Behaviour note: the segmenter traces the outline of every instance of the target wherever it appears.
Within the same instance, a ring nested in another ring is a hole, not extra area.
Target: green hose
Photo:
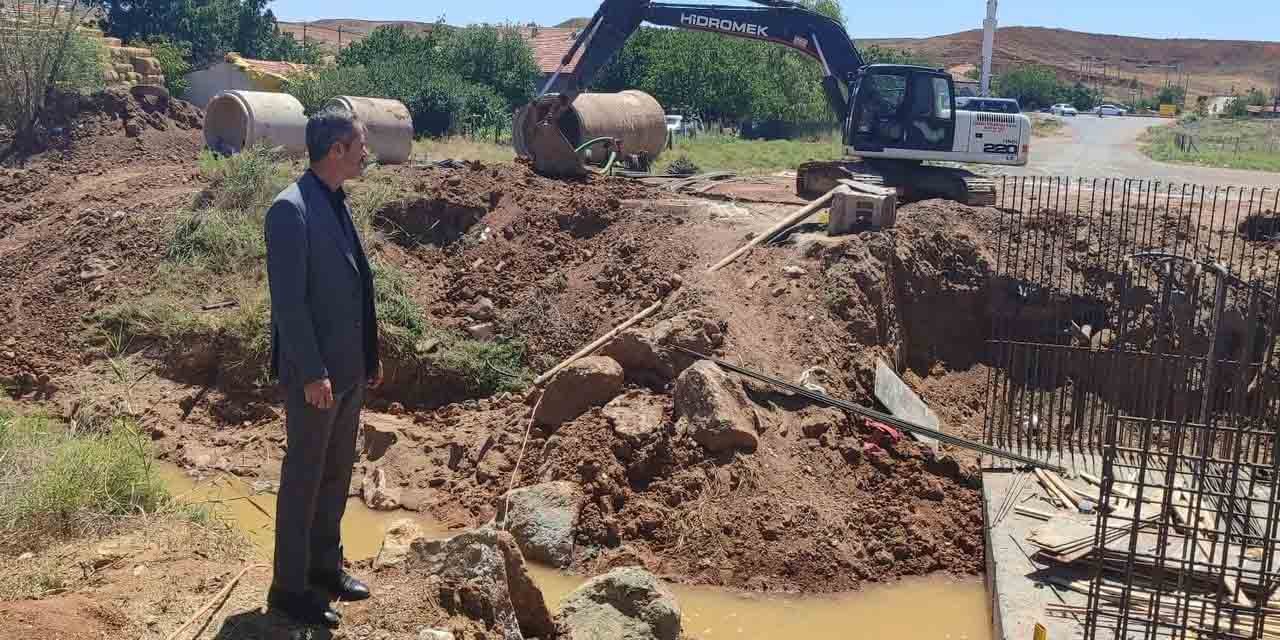
[[[608,137],[597,137],[580,145],[575,149],[575,153],[580,153],[586,149],[598,143],[607,141],[612,142],[614,138]],[[609,158],[603,168],[602,172],[612,176],[613,166],[617,158],[617,154],[616,150],[611,150]]]
[[[584,150],[593,145],[603,141],[612,141],[614,138],[606,137],[598,137],[584,143],[580,145],[575,149],[575,153],[580,153]]]

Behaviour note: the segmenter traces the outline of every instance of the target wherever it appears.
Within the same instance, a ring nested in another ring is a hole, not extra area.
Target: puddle
[[[216,472],[198,481],[174,465],[160,464],[158,474],[171,493],[185,504],[202,504],[209,507],[224,520],[233,524],[247,536],[263,559],[270,559],[274,544],[273,524],[276,507],[276,496],[271,493],[255,493],[252,486],[236,476]],[[355,560],[373,558],[378,552],[386,530],[396,521],[417,515],[401,510],[387,512],[370,510],[360,499],[352,498],[348,501],[342,525],[342,541],[347,558]],[[441,537],[452,535],[445,526],[416,517],[428,536]]]
[[[787,597],[744,593],[722,588],[669,585],[680,603],[685,635],[696,639],[775,640],[779,638],[804,638],[808,640],[851,640],[889,638],[927,640],[989,640],[991,636],[985,589],[980,579],[962,580],[943,577],[908,580],[884,586],[873,586],[856,593],[821,596]],[[273,542],[272,517],[276,508],[274,494],[254,494],[252,487],[239,478],[220,474],[197,482],[175,466],[162,465],[159,473],[172,493],[186,503],[208,503],[219,515],[245,532],[264,558],[269,557]],[[378,512],[368,509],[360,500],[351,499],[343,523],[343,543],[350,560],[371,558],[376,554],[387,527],[396,520],[414,516],[429,536],[447,536],[452,532],[438,523],[406,511]],[[530,570],[552,608],[564,597],[586,579],[533,565]]]

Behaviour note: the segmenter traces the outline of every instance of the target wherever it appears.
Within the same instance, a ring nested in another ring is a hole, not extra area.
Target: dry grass
[[[414,142],[413,159],[419,162],[433,162],[446,159],[477,161],[484,163],[493,163],[510,162],[516,157],[512,146],[497,144],[460,137],[450,137],[439,139],[423,138]]]
[[[1065,126],[1064,121],[1059,117],[1036,114],[1029,114],[1032,124],[1032,134],[1036,137],[1053,137],[1059,135]]]
[[[731,171],[743,174],[767,174],[796,169],[800,164],[814,160],[834,160],[842,157],[843,149],[839,140],[835,138],[817,141],[791,140],[746,140],[732,136],[704,134],[693,138],[677,138],[673,149],[666,152],[658,163],[660,169],[665,170],[670,162],[685,157],[703,172],[718,171]]]

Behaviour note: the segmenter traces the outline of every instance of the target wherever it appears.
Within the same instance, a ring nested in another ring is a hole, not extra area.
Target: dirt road
[[[1114,117],[1099,118],[1090,114],[1066,119],[1067,125],[1059,136],[1033,141],[1030,165],[1002,172],[1012,175],[1089,177],[1128,177],[1159,180],[1165,182],[1254,187],[1280,187],[1280,174],[1264,172],[1222,169],[1160,163],[1147,158],[1139,151],[1138,138],[1148,127],[1164,125],[1167,121],[1152,118]]]

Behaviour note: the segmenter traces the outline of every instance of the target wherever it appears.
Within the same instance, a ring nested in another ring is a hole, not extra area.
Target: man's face
[[[347,142],[334,145],[333,149],[335,164],[341,169],[344,179],[356,178],[362,175],[367,157],[367,135],[363,125],[357,125],[353,134]]]

